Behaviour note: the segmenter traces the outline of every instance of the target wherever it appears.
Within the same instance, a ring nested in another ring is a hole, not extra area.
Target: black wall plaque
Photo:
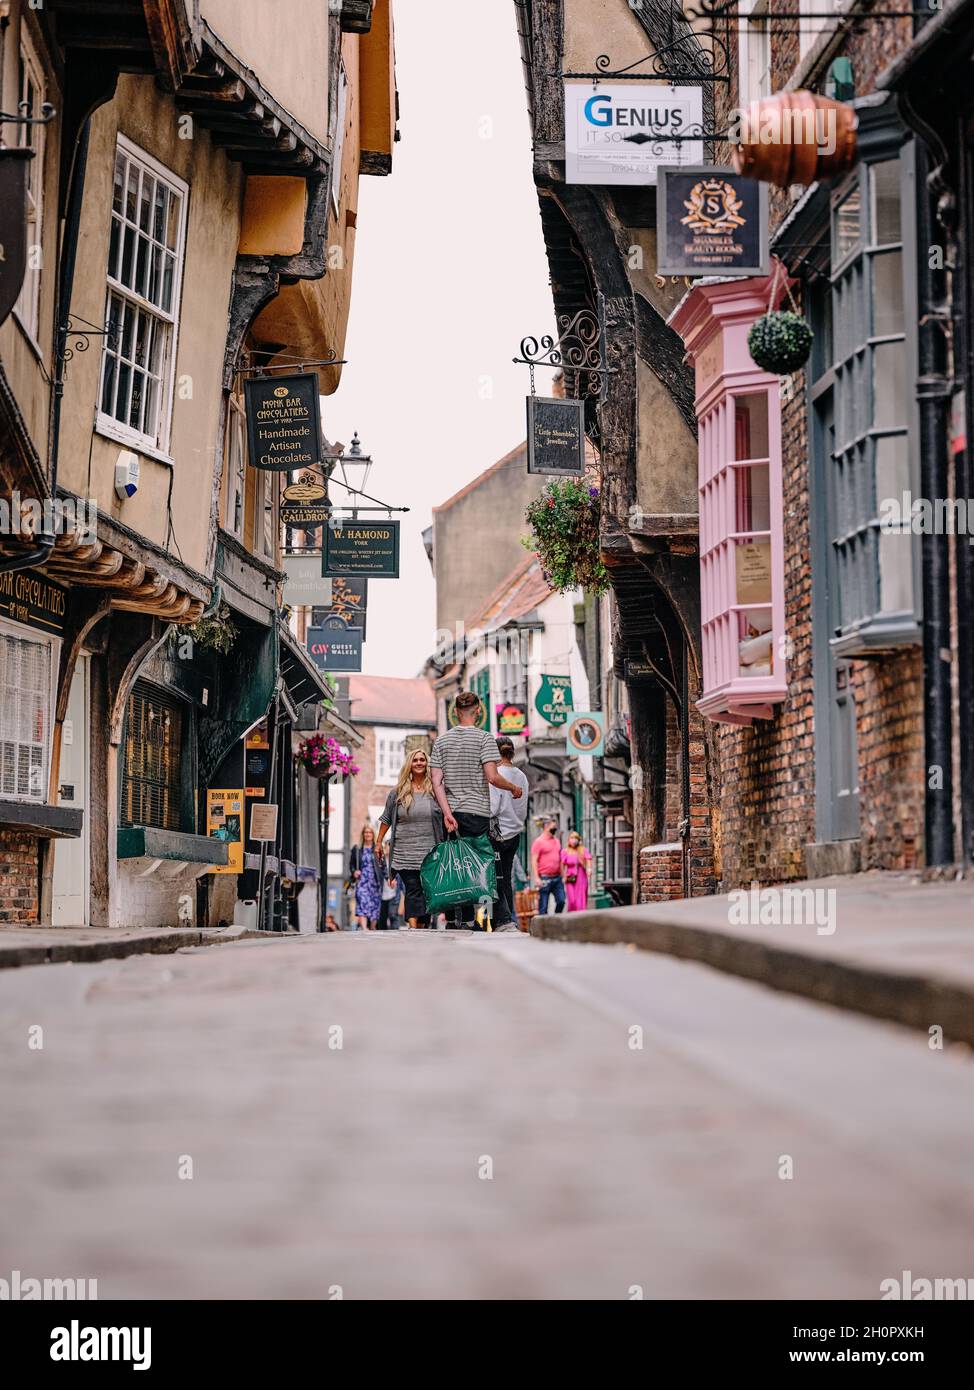
[[[583,476],[585,468],[585,437],[584,402],[580,400],[529,396],[527,402],[528,473],[563,476]]]
[[[314,373],[254,378],[245,381],[245,395],[250,466],[267,471],[288,471],[319,465],[322,453],[320,429],[319,382]]]
[[[0,616],[45,632],[59,634],[63,633],[67,603],[67,589],[35,570],[0,572]]]
[[[322,575],[326,577],[355,576],[369,578],[399,578],[400,523],[396,521],[367,521],[335,520],[323,527]]]
[[[729,275],[736,276],[768,275],[769,267],[767,184],[737,175],[733,169],[706,165],[660,168],[658,185],[657,270],[660,275],[687,276]]]

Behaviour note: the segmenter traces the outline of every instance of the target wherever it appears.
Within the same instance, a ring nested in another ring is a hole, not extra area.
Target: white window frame
[[[375,774],[374,781],[375,785],[395,786],[405,757],[405,744],[407,737],[417,731],[412,729],[384,726],[375,726]],[[390,749],[398,746],[399,751],[389,759]],[[390,761],[396,764],[390,770]]]
[[[237,539],[243,541],[246,512],[246,467],[247,461],[246,420],[243,402],[231,395],[228,399],[224,459],[227,476],[224,522],[226,531]],[[235,519],[239,500],[239,520]]]
[[[56,691],[61,639],[51,634],[42,633],[5,619],[0,619],[0,635],[46,647],[49,651],[50,663],[48,687],[47,713],[43,754],[42,774],[40,794],[4,792],[0,777],[0,801],[26,801],[32,804],[44,805],[48,804]],[[11,742],[18,746],[17,740],[5,740],[0,737],[0,750],[4,742]],[[4,692],[0,686],[0,703]],[[0,764],[2,764],[2,751],[0,751]]]
[[[739,104],[743,109],[753,101],[771,95],[771,31],[766,21],[769,11],[769,0],[741,0],[740,13],[741,22],[738,28],[738,56],[739,60],[738,81]]]
[[[22,285],[13,310],[17,321],[39,356],[39,315],[42,262],[33,268],[30,264],[32,247],[43,245],[43,193],[45,162],[46,130],[44,124],[20,126],[19,131],[19,146],[34,150],[34,158],[27,163],[27,240],[28,260]],[[20,37],[18,86],[20,103],[28,101],[28,82],[33,86],[33,101],[28,114],[35,118],[40,116],[46,93],[45,72],[26,27],[22,20]]]
[[[836,12],[835,19],[821,17],[824,10],[828,8],[828,0],[799,0],[799,12],[802,17],[799,22],[799,56],[802,60],[813,46],[825,28],[834,24],[841,14],[841,5],[835,0],[831,0]],[[819,14],[819,18],[805,18],[811,14]]]
[[[102,410],[103,393],[109,353],[107,339],[103,348],[97,400],[96,431],[160,461],[171,463],[170,442],[185,250],[189,185],[120,132],[117,137],[115,160],[120,153],[125,159],[167,186],[180,199],[174,261],[171,308],[168,312],[116,280],[106,266],[107,288],[105,318],[108,324],[110,303],[113,295],[132,305],[163,326],[166,337],[159,374],[160,391],[157,403],[157,426],[154,434],[145,434]],[[110,209],[109,230],[115,215]],[[114,161],[111,184],[114,190]],[[127,180],[123,190],[123,209]]]

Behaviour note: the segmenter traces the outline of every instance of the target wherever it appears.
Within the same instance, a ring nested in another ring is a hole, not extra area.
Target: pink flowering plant
[[[309,771],[319,776],[338,776],[344,779],[358,774],[360,768],[352,759],[351,753],[342,748],[338,741],[333,737],[315,733],[299,743],[296,759]]]
[[[526,510],[525,517],[533,532],[521,542],[539,558],[545,581],[561,593],[581,587],[598,595],[608,588],[608,573],[602,560],[600,546],[600,490],[590,478],[568,478],[550,482]]]

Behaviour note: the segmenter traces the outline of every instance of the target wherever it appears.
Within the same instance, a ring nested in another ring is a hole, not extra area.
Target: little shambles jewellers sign
[[[679,276],[738,275],[744,277],[769,274],[768,215],[767,184],[737,175],[733,169],[710,166],[660,167],[658,194],[658,274]]]
[[[368,578],[399,578],[400,523],[396,521],[379,522],[343,520],[330,521],[323,529],[322,574],[327,577],[356,576]]]
[[[580,400],[529,396],[527,400],[527,436],[528,446],[527,465],[528,473],[563,476],[583,476],[585,468],[585,437],[584,402]]]
[[[286,376],[252,378],[245,382],[245,395],[249,458],[252,467],[267,471],[287,471],[320,465],[322,451],[320,427],[319,384],[316,374],[304,373]]]

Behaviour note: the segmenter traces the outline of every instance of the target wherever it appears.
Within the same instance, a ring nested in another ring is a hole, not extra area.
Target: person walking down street
[[[515,801],[524,795],[522,787],[504,776],[498,769],[501,757],[496,738],[488,732],[476,727],[481,714],[481,699],[472,691],[458,694],[454,703],[458,724],[438,737],[434,745],[430,761],[433,789],[438,804],[443,812],[445,829],[449,833],[456,831],[466,839],[489,834],[491,813],[489,787],[508,792]],[[473,903],[457,908],[457,925],[474,920]]]
[[[443,813],[435,798],[427,753],[417,748],[403,763],[395,789],[388,794],[380,820],[377,847],[389,867],[388,872],[397,875],[402,883],[405,896],[405,912],[410,928],[426,928],[429,924],[429,915],[420,879],[420,868],[427,853],[445,838]],[[383,843],[389,831],[389,848],[387,854]]]
[[[591,867],[592,857],[582,844],[581,837],[577,831],[571,831],[568,836],[567,845],[561,856],[562,860],[563,877],[566,889],[566,909],[568,913],[586,910],[588,897],[588,871]]]
[[[565,887],[562,875],[562,847],[557,834],[557,821],[549,818],[544,823],[543,831],[532,843],[531,852],[533,883],[539,890],[538,915],[547,915],[549,898],[554,898],[554,913],[562,913],[565,906]]]
[[[350,869],[355,888],[355,912],[359,928],[363,930],[375,930],[381,909],[381,875],[378,856],[375,847],[375,833],[371,825],[366,824],[362,830],[359,844],[352,848],[350,859]]]
[[[524,773],[513,764],[514,744],[510,738],[500,737],[496,740],[501,756],[500,769],[504,777],[521,787],[523,795],[515,800],[511,794],[493,785],[489,787],[491,817],[496,821],[498,836],[494,841],[498,856],[498,896],[495,914],[497,925],[495,930],[518,931],[512,882],[513,863],[526,820],[528,805],[528,782]]]

